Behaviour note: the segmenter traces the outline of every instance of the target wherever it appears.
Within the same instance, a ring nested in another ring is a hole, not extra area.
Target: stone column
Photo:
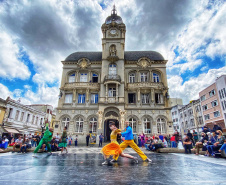
[[[76,71],[76,77],[75,81],[78,82],[79,82],[79,71]]]
[[[121,110],[120,108],[119,112],[120,110],[120,115],[121,121],[120,119],[121,123],[121,129],[123,130],[125,128],[124,124],[125,120],[125,116],[126,112],[125,110]]]
[[[89,89],[86,89],[86,102],[89,102]]]
[[[116,82],[116,102],[118,102],[118,84]]]
[[[98,114],[98,121],[99,125],[98,123],[98,129],[102,129],[103,113],[104,112],[99,110],[97,114]]]
[[[88,82],[92,81],[92,77],[90,76],[92,75],[90,69],[89,72]]]
[[[139,71],[138,69],[136,72],[136,82],[140,82]]]
[[[105,102],[108,102],[108,84],[106,84],[106,90],[105,94],[106,98]]]
[[[140,102],[140,89],[137,89],[137,101]]]
[[[155,101],[155,97],[154,90],[152,87],[151,92],[151,101],[154,102]]]
[[[77,101],[76,100],[76,89],[73,89],[73,102]]]
[[[152,70],[150,68],[149,73],[149,81],[151,84],[152,80]]]

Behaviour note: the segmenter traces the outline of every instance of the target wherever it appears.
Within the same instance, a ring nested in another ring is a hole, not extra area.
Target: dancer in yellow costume
[[[135,143],[133,139],[134,139],[133,136],[132,128],[129,126],[129,122],[127,120],[125,123],[126,127],[127,126],[125,130],[126,131],[120,134],[125,137],[125,141],[120,144],[120,149],[121,147],[122,151],[126,149],[129,146],[139,154],[139,156],[144,160],[142,161],[152,162],[152,160],[147,157],[140,149]],[[116,162],[119,156],[118,155],[114,155],[113,160],[110,162]]]
[[[114,122],[113,122],[109,124],[109,126],[112,131],[110,136],[111,140],[111,143],[103,147],[101,151],[104,156],[105,160],[106,161],[101,164],[106,165],[110,163],[110,161],[108,161],[108,159],[111,155],[113,156],[117,156],[118,159],[119,155],[122,157],[126,157],[134,160],[135,163],[139,163],[138,162],[137,158],[132,156],[128,154],[124,154],[117,141],[117,134],[121,132],[121,130],[116,127]]]

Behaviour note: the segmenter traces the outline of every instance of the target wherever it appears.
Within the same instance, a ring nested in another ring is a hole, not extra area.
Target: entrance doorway
[[[106,121],[105,119],[104,128],[104,141],[106,142],[110,141],[110,137],[111,131],[109,127],[109,123],[111,122],[115,122],[116,127],[119,128],[119,121],[115,119],[107,119]]]

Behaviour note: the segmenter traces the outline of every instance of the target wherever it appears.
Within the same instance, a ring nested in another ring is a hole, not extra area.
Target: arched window
[[[93,119],[92,117],[89,121],[89,127],[90,129],[89,130],[93,132],[91,133],[95,133],[97,130],[97,119],[93,117]]]
[[[68,82],[71,83],[75,82],[75,75],[76,77],[75,73],[71,73],[73,74],[70,74],[68,78]]]
[[[135,118],[131,118],[130,117],[129,122],[131,129],[132,127],[133,133],[137,133],[136,126],[136,119]]]
[[[82,118],[80,117],[79,116],[76,120],[75,128],[75,132],[79,133],[83,132],[83,124],[84,122]]]
[[[109,75],[112,75],[113,76],[117,74],[116,68],[116,64],[110,64],[109,67]]]
[[[70,119],[71,118],[65,117],[62,119],[62,131],[66,125],[67,128],[68,130]]]
[[[145,117],[143,121],[144,127],[144,133],[149,134],[151,133],[151,124],[150,119],[146,118]]]
[[[166,122],[164,118],[158,118],[157,121],[157,130],[159,134],[161,133],[162,134],[166,133]]]
[[[80,82],[87,82],[88,80],[88,74],[86,73],[80,73]]]
[[[130,75],[129,73],[129,83],[135,83],[135,73],[131,73]]]
[[[188,122],[186,120],[185,125],[185,129],[188,129]]]
[[[98,74],[93,73],[92,76],[92,82],[94,83],[98,83]]]
[[[160,79],[159,74],[155,73],[153,73],[153,82],[160,82]]]

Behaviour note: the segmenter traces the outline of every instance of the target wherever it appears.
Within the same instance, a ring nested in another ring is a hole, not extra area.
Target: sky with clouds
[[[41,103],[50,104],[56,107],[58,102],[59,86],[62,70],[62,66],[61,61],[65,59],[68,55],[76,51],[101,51],[101,26],[106,18],[110,14],[113,4],[115,3],[118,13],[122,18],[127,27],[126,38],[126,50],[152,50],[160,52],[168,61],[167,65],[168,83],[171,97],[183,98],[184,103],[188,103],[190,100],[198,98],[199,91],[203,89],[215,81],[218,76],[226,73],[226,34],[225,30],[226,26],[226,0],[220,0],[119,0],[37,0],[33,1],[29,0],[0,0],[0,98],[7,98],[8,95],[16,100],[20,98],[23,104]]]

